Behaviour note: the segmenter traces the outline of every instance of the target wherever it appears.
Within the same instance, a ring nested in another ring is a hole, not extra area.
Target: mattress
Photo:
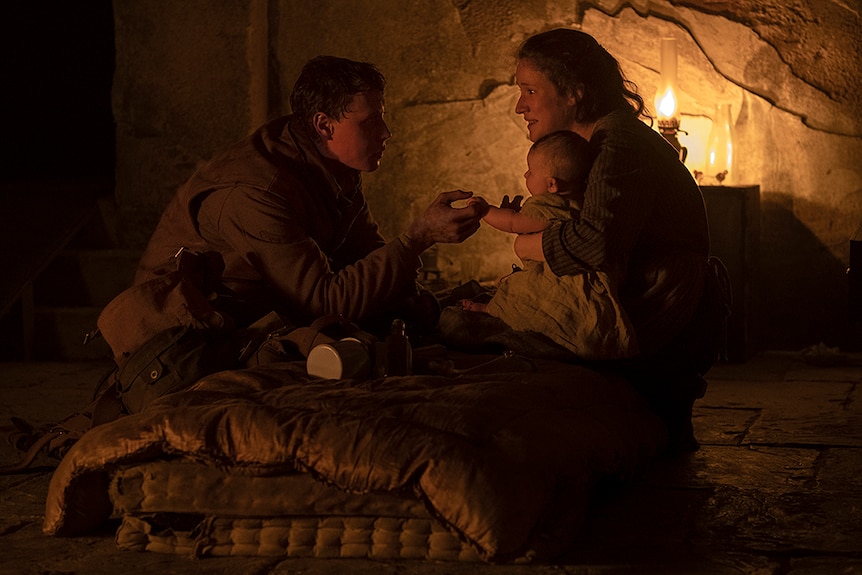
[[[200,558],[222,556],[265,556],[319,558],[411,559],[445,561],[479,562],[479,556],[475,548],[460,540],[433,519],[351,516],[285,517],[206,517],[202,518],[152,515],[125,515],[117,532],[117,542],[120,549],[190,555]]]
[[[552,560],[569,548],[581,533],[594,489],[601,480],[627,481],[635,478],[667,446],[667,429],[632,386],[620,376],[554,360],[494,361],[492,373],[457,369],[478,362],[452,353],[445,373],[369,379],[326,380],[309,376],[302,365],[288,363],[212,374],[185,390],[158,399],[143,411],[91,429],[70,449],[53,475],[47,497],[43,531],[49,535],[75,536],[92,532],[112,516],[121,520],[117,543],[123,548],[198,555],[256,555],[440,559],[459,561],[515,562]]]
[[[114,474],[109,491],[115,515],[122,519],[117,534],[118,545],[123,549],[207,556],[251,555],[324,558],[419,559],[457,561],[479,561],[479,555],[473,547],[431,516],[423,503],[411,492],[350,494],[316,479],[310,473],[293,473],[277,476],[252,476],[232,473],[197,463],[184,461],[159,461],[121,469]]]

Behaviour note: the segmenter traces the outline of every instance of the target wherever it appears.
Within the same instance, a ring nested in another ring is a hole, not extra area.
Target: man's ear
[[[548,178],[547,183],[547,191],[550,193],[556,193],[559,189],[559,184],[557,178],[552,176]]]
[[[331,139],[334,129],[334,127],[332,122],[328,115],[322,112],[318,112],[314,115],[312,123],[315,131],[321,139],[326,140]]]

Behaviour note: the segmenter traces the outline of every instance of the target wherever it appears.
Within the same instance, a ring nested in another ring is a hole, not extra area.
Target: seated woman
[[[663,416],[679,448],[695,448],[690,421],[692,403],[706,390],[702,377],[716,360],[721,343],[722,321],[726,311],[709,257],[709,233],[703,197],[692,175],[679,160],[678,152],[641,118],[649,117],[635,85],[625,78],[616,59],[591,36],[578,30],[556,29],[531,36],[519,49],[515,78],[521,94],[514,110],[525,119],[530,139],[535,142],[547,134],[562,130],[573,131],[589,142],[595,154],[578,217],[555,223],[541,232],[516,236],[514,247],[519,259],[543,262],[554,275],[563,276],[601,272],[620,274],[619,299],[634,329],[639,347],[638,358],[616,362],[610,367],[622,371],[651,402],[655,411]]]

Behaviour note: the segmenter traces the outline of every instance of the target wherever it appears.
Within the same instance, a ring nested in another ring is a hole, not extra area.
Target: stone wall
[[[201,162],[266,119],[289,112],[286,97],[304,61],[323,52],[376,63],[387,76],[387,117],[393,133],[381,169],[365,178],[367,195],[386,235],[393,236],[440,191],[462,187],[492,200],[522,192],[527,140],[521,118],[515,115],[514,51],[529,34],[554,26],[578,27],[596,36],[617,58],[650,103],[659,82],[661,37],[677,38],[681,121],[692,169],[703,159],[702,144],[718,102],[731,103],[739,148],[736,183],[761,186],[761,243],[757,307],[763,346],[789,349],[823,341],[833,346],[847,339],[847,283],[845,275],[850,239],[862,220],[862,105],[859,94],[860,5],[850,0],[734,1],[429,0],[406,4],[399,0],[302,2],[298,0],[183,0],[114,0],[117,59],[113,108],[117,124],[117,197],[128,245],[142,245],[171,194]],[[490,281],[506,273],[514,261],[510,237],[484,228],[463,245],[439,247],[438,268],[452,281],[474,273]]]

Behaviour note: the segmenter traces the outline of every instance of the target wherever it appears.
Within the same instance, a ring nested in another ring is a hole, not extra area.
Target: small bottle
[[[390,334],[386,337],[386,351],[385,376],[395,376],[410,375],[412,372],[412,349],[405,331],[406,327],[404,321],[400,319],[395,319],[392,323]]]

